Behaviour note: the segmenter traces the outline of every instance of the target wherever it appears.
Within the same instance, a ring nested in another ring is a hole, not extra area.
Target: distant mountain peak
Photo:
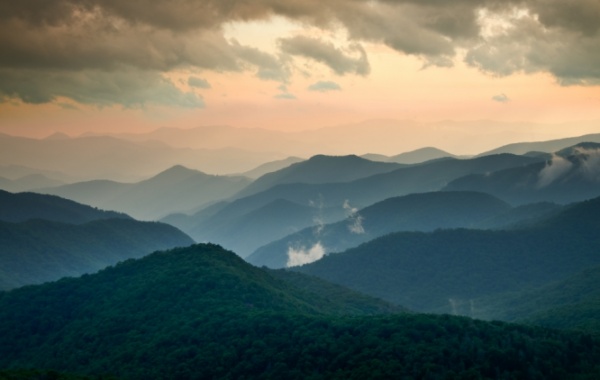
[[[56,132],[46,137],[45,140],[66,140],[70,139],[70,135],[69,137],[67,134],[60,132]]]

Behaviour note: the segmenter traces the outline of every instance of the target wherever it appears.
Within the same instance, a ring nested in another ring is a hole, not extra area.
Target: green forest
[[[315,292],[315,279],[307,278],[305,287],[300,273],[287,280],[285,272],[272,272],[249,265],[233,253],[214,245],[195,245],[190,247],[157,252],[141,259],[131,259],[95,274],[37,286],[29,286],[0,294],[0,367],[5,378],[27,378],[27,373],[41,373],[40,378],[78,378],[68,376],[109,377],[124,379],[170,378],[193,379],[387,379],[391,378],[422,379],[594,379],[600,377],[600,342],[590,335],[443,315],[413,314],[365,296],[353,298],[352,293],[335,287]]]

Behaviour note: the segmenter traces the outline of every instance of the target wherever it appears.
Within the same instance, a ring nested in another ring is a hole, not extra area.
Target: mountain
[[[336,223],[324,225],[318,229],[308,228],[262,247],[247,257],[247,261],[255,265],[279,268],[307,263],[321,257],[310,257],[310,252],[316,247],[321,255],[333,252],[339,252],[386,234],[399,231],[431,231],[441,228],[473,227],[484,221],[506,212],[510,209],[509,205],[490,195],[470,192],[435,192],[415,194],[399,197],[390,198],[360,210],[348,208],[348,217],[344,220]]]
[[[327,299],[309,287],[299,288],[293,285],[298,279],[283,281],[270,273],[247,264],[234,254],[213,245],[197,245],[191,247],[156,253],[139,260],[129,260],[93,275],[14,290],[0,295],[0,368],[51,368],[57,371],[98,377],[111,376],[130,379],[246,378],[251,379],[284,378],[288,379],[375,378],[534,378],[597,377],[600,373],[596,365],[600,356],[600,342],[586,335],[445,316],[390,314],[395,309],[364,297],[355,299],[346,291],[341,298],[326,289]]]
[[[46,187],[51,187],[64,185],[65,183],[61,181],[53,179],[47,177],[42,174],[31,174],[20,178],[11,180],[6,178],[0,177],[0,189],[12,192],[19,192],[32,190],[41,188]]]
[[[371,176],[377,174],[390,172],[400,167],[400,165],[370,161],[353,155],[336,157],[322,155],[312,156],[309,160],[293,164],[283,169],[270,173],[264,175],[256,180],[235,196],[239,198],[255,194],[281,184],[291,184],[295,183],[316,184],[342,182],[349,182],[357,179]]]
[[[0,291],[26,285],[51,281],[67,276],[74,276],[97,271],[105,267],[126,259],[140,257],[155,250],[188,245],[194,243],[188,236],[171,226],[159,223],[141,222],[129,219],[106,219],[75,225],[38,219],[20,223],[0,222]]]
[[[600,242],[600,197],[567,208],[533,227],[520,230],[490,231],[479,230],[439,230],[432,233],[412,232],[401,232],[382,237],[341,253],[327,255],[320,260],[295,269],[410,308],[418,311],[462,313],[469,308],[471,301],[482,297],[539,286],[563,279],[591,266],[600,265],[600,257],[597,247]]]
[[[494,154],[508,153],[522,155],[533,151],[550,153],[558,151],[583,142],[591,142],[600,143],[600,134],[588,134],[586,135],[569,138],[559,139],[537,142],[529,142],[515,143],[502,146],[498,148],[482,153],[478,156],[482,156]]]
[[[402,153],[388,158],[387,162],[394,162],[404,164],[415,164],[437,159],[450,157],[455,158],[456,156],[442,150],[432,147],[426,147],[408,152]]]
[[[484,174],[472,174],[455,180],[448,184],[445,189],[455,191],[466,190],[487,192],[514,204],[520,204],[545,201],[566,204],[600,196],[600,143],[582,143],[559,151],[549,160],[520,167],[516,167]]]
[[[157,141],[134,142],[107,136],[92,136],[64,139],[34,139],[10,136],[0,134],[0,162],[3,166],[16,165],[36,168],[47,171],[60,171],[79,180],[108,179],[127,182],[136,181],[149,177],[159,170],[164,170],[175,165],[182,165],[205,172],[223,174],[244,172],[266,162],[281,159],[283,155],[269,150],[262,152],[252,152],[239,148],[205,149],[175,148]]]
[[[304,159],[296,157],[288,157],[288,158],[280,160],[269,162],[261,165],[249,171],[240,174],[240,176],[249,177],[247,178],[256,179],[268,173],[274,172],[285,168],[293,164],[298,163],[304,161]]]
[[[147,220],[156,220],[171,213],[189,210],[231,196],[250,183],[249,179],[242,177],[213,176],[178,165],[160,173],[149,179],[135,183],[122,183],[103,180],[76,183],[55,188],[41,189],[40,191],[49,194],[53,194],[97,207],[122,211],[127,213],[138,219]]]
[[[596,267],[582,271],[561,281],[530,290],[499,295],[474,301],[470,316],[483,319],[496,319],[533,324],[554,328],[567,329],[579,329],[600,335],[600,267]]]
[[[236,224],[240,218],[277,200],[285,200],[304,207],[310,207],[313,217],[313,223],[317,228],[323,224],[335,222],[345,219],[348,215],[348,208],[363,208],[385,199],[415,193],[437,191],[446,185],[451,180],[469,173],[482,173],[508,167],[518,166],[538,161],[538,158],[510,155],[499,155],[472,159],[446,159],[398,169],[348,182],[311,184],[303,183],[280,184],[249,196],[210,206],[192,215],[171,215],[161,220],[171,223],[190,235],[197,241],[209,241],[230,247],[229,239],[237,234],[229,226]],[[305,228],[305,218],[296,219],[296,214],[292,212],[286,220],[282,219],[280,227],[271,237],[266,235],[262,245],[284,237],[289,229]],[[244,256],[254,252],[248,246],[239,249]],[[219,240],[223,234],[213,234],[217,230],[228,231],[223,241]],[[257,219],[255,223],[263,223],[265,220]],[[343,162],[348,158],[338,158]],[[244,244],[241,240],[238,248]]]
[[[244,257],[252,253],[255,249],[272,241],[300,230],[314,223],[314,211],[308,206],[303,206],[280,198],[264,206],[221,224],[213,224],[214,219],[209,223],[198,226],[189,233],[198,240],[216,242]]]
[[[0,190],[0,220],[8,222],[21,222],[33,219],[43,219],[53,221],[75,224],[80,224],[100,219],[106,219],[117,218],[130,219],[130,217],[124,214],[111,211],[106,211],[100,210],[65,199],[56,196],[33,193],[20,193],[14,194]]]

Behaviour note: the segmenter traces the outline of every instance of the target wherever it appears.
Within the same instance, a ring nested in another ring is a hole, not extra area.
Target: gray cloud
[[[53,101],[60,97],[68,98],[82,104],[102,106],[122,105],[129,108],[141,107],[147,104],[158,104],[173,105],[191,108],[199,108],[204,107],[203,99],[193,93],[180,91],[172,82],[156,72],[133,70],[110,73],[96,70],[74,71],[48,71],[0,69],[0,99],[6,99],[17,98],[26,103],[39,104]]]
[[[210,84],[207,80],[200,78],[192,76],[188,78],[188,82],[187,82],[189,86],[197,88],[207,89],[212,88]]]
[[[254,71],[258,78],[286,83],[291,79],[293,67],[288,60],[293,56],[302,56],[324,64],[339,75],[369,75],[369,60],[362,44],[366,42],[384,44],[402,54],[414,55],[422,59],[425,65],[452,66],[460,51],[464,51],[466,63],[488,74],[501,76],[515,73],[549,72],[563,85],[600,85],[600,2],[593,0],[332,0],[325,2],[314,0],[259,0],[250,2],[238,0],[175,0],[167,2],[148,0],[125,1],[117,0],[0,1],[0,69],[3,73],[12,72],[27,83],[18,85],[4,74],[0,83],[0,92],[5,100],[14,97],[36,102],[51,101],[57,96],[102,105],[109,101],[101,96],[92,96],[87,89],[91,85],[81,78],[89,76],[116,78],[122,70],[155,79],[149,83],[159,86],[162,96],[141,91],[131,82],[132,90],[112,102],[129,106],[128,96],[134,94],[134,104],[179,100],[183,106],[202,102],[170,86],[160,80],[160,73],[182,68],[222,71]],[[344,47],[304,36],[280,39],[279,53],[271,54],[224,39],[223,24],[235,21],[266,20],[276,15],[325,29],[343,28],[349,37]],[[41,87],[53,84],[57,76],[65,78],[67,83],[54,90]],[[504,19],[499,31],[486,34],[487,28],[499,19]],[[27,81],[34,76],[38,82]],[[171,90],[171,97],[163,96]]]
[[[341,87],[337,83],[330,81],[319,81],[307,87],[309,88],[307,89],[311,91],[324,92],[333,91],[337,91],[341,90]]]
[[[492,100],[497,101],[495,102],[505,103],[510,101],[509,97],[506,94],[502,93],[492,97]]]
[[[334,71],[338,75],[350,74],[367,75],[370,71],[370,67],[365,50],[358,44],[352,44],[344,49],[338,49],[332,44],[317,39],[301,36],[290,38],[278,40],[282,50],[291,55],[303,56],[324,64]]]

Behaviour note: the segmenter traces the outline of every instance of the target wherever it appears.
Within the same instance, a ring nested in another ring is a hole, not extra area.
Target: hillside
[[[240,174],[240,176],[249,177],[247,178],[256,179],[266,174],[280,170],[285,168],[293,164],[298,163],[304,161],[304,159],[297,157],[288,157],[288,158],[265,163],[253,169]]]
[[[314,228],[308,228],[280,239],[260,248],[246,259],[251,263],[258,266],[264,265],[273,268],[279,268],[308,262],[299,257],[295,260],[289,255],[298,255],[302,251],[308,252],[311,247],[320,246],[324,253],[339,252],[386,234],[399,231],[431,231],[441,228],[476,227],[480,223],[508,211],[511,206],[488,194],[468,192],[432,192],[390,198],[360,210],[356,210],[348,206],[348,217],[342,221],[321,226],[318,230]]]
[[[316,155],[305,161],[299,162],[274,172],[266,174],[256,180],[236,195],[236,199],[255,194],[268,189],[277,185],[300,183],[311,184],[347,182],[377,174],[389,172],[402,167],[396,164],[371,161],[354,155],[348,156],[334,156]]]
[[[600,356],[600,343],[588,336],[445,316],[389,315],[390,307],[377,307],[375,316],[361,316],[364,312],[356,309],[356,300],[325,299],[312,291],[300,289],[242,261],[239,257],[214,245],[197,245],[191,247],[156,253],[139,260],[130,260],[92,275],[44,285],[23,288],[0,295],[0,368],[52,368],[60,372],[135,379],[249,378],[324,379],[339,378],[350,379],[402,377],[411,378],[526,377],[532,374],[539,378],[561,378],[583,375],[592,378],[600,373],[596,365]]]
[[[242,177],[214,176],[186,168],[180,165],[176,165],[146,180],[135,183],[124,183],[102,180],[98,180],[76,183],[58,187],[40,190],[42,192],[56,195],[101,208],[123,211],[138,219],[145,220],[157,220],[169,214],[187,210],[231,196],[250,183],[249,179]]]
[[[581,143],[558,152],[545,162],[507,169],[485,174],[474,174],[451,181],[445,189],[457,191],[464,190],[488,192],[514,204],[520,204],[544,201],[566,204],[600,196],[600,143]]]
[[[600,266],[582,271],[564,280],[531,290],[502,294],[498,296],[485,298],[476,301],[470,315],[475,318],[488,319],[499,319],[507,321],[520,322],[562,329],[579,329],[600,335]]]
[[[524,165],[544,159],[510,155],[499,155],[474,159],[446,159],[398,169],[349,182],[315,184],[299,183],[277,185],[266,190],[249,196],[209,206],[193,215],[170,215],[162,220],[178,227],[198,241],[210,241],[228,246],[229,240],[215,240],[218,236],[211,234],[214,229],[231,231],[230,237],[236,233],[229,228],[248,214],[278,200],[285,200],[298,205],[311,208],[315,226],[339,221],[348,217],[348,207],[360,209],[385,199],[415,193],[430,192],[439,190],[452,180],[470,173],[484,173],[504,168]],[[263,243],[279,239],[286,235],[280,235],[287,227],[302,228],[303,221],[290,214],[288,219],[283,219],[281,227],[272,239]],[[244,249],[245,254],[250,254],[252,250]]]
[[[396,233],[382,237],[341,253],[327,255],[323,259],[296,269],[380,298],[420,311],[437,312],[467,313],[472,300],[486,296],[540,286],[566,278],[590,266],[600,265],[600,258],[597,247],[600,242],[600,197],[591,201],[579,203],[548,219],[536,227],[520,230],[494,231],[460,230],[441,230],[430,233]]]
[[[92,273],[126,259],[141,257],[156,250],[189,245],[194,243],[188,236],[171,226],[159,223],[141,222],[129,219],[110,219],[98,220],[79,225],[60,223],[38,219],[20,223],[12,223],[0,222],[0,291],[26,285],[55,280],[67,276],[76,276],[86,273]]]
[[[84,223],[99,219],[121,218],[130,219],[130,217],[124,214],[111,211],[107,211],[99,210],[89,206],[55,196],[32,193],[20,193],[14,194],[0,190],[0,221],[13,222],[20,222],[32,219],[42,219],[60,222],[76,224]]]
[[[569,138],[551,140],[538,142],[524,142],[509,144],[482,153],[478,156],[506,153],[522,155],[532,151],[550,153],[558,151],[583,142],[593,142],[600,143],[600,134],[589,134],[581,136]]]
[[[414,164],[421,163],[432,160],[437,159],[451,157],[456,157],[456,156],[443,150],[432,147],[426,147],[408,152],[405,152],[388,158],[386,162],[394,162],[402,164]]]

